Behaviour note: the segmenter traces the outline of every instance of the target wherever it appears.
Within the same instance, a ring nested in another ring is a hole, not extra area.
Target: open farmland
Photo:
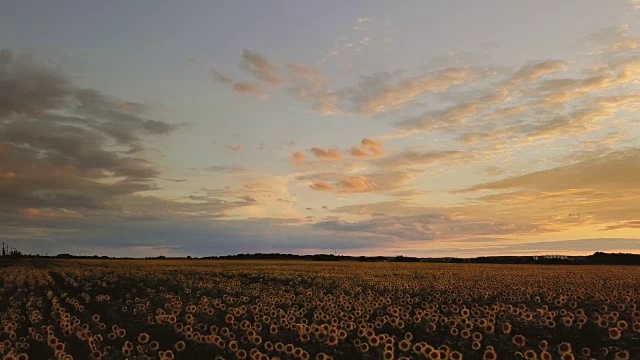
[[[640,359],[640,267],[590,266],[466,265],[461,264],[341,263],[254,261],[39,260],[16,262],[0,269],[0,355],[7,359],[277,359]]]

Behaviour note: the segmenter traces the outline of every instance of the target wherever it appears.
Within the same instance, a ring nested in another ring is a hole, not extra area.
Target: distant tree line
[[[537,256],[490,256],[470,258],[442,257],[425,258],[402,256],[402,255],[387,257],[381,256],[369,257],[371,256],[349,256],[326,254],[303,255],[272,253],[261,253],[203,257],[202,259],[233,260],[296,260],[319,261],[346,261],[369,262],[422,262],[445,263],[479,263],[502,264],[528,264],[569,265],[640,265],[640,254],[595,252],[594,255],[584,256],[545,255]]]
[[[499,264],[530,264],[553,265],[640,265],[640,254],[597,252],[588,256],[542,255],[538,256],[487,256],[471,258],[441,257],[413,257],[400,255],[396,256],[352,256],[329,254],[321,254],[303,255],[276,253],[244,253],[232,255],[198,257],[171,257],[161,256],[140,258],[124,257],[117,258],[97,255],[81,256],[64,253],[53,256],[35,254],[25,254],[15,248],[3,243],[1,257],[5,259],[18,258],[43,258],[66,259],[120,259],[143,260],[267,260],[294,260],[324,262],[331,261],[374,262],[418,262],[441,263],[476,263]]]

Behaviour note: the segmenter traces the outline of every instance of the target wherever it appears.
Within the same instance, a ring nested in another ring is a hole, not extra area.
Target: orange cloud
[[[348,177],[340,182],[340,191],[350,193],[360,193],[373,191],[378,186],[373,182],[366,176],[359,175],[357,176],[352,176]]]
[[[339,173],[319,173],[300,176],[296,179],[304,181],[313,181],[315,185],[310,188],[317,190],[332,191],[345,194],[374,193],[389,193],[405,187],[415,179],[416,172],[394,171],[384,171],[382,172],[375,172],[363,174],[358,174],[346,175]]]
[[[340,160],[343,158],[343,154],[338,151],[339,150],[333,149],[328,149],[326,150],[314,147],[310,150],[316,158],[322,160]]]
[[[7,153],[10,151],[12,146],[10,144],[6,144],[2,143],[1,145],[0,143],[0,155]]]
[[[349,151],[350,154],[355,157],[366,158],[370,155],[369,154],[359,147],[352,147]]]
[[[350,154],[355,157],[365,158],[370,157],[376,157],[384,155],[384,150],[382,142],[378,140],[363,138],[361,141],[361,145],[359,146],[352,147],[349,151]]]
[[[362,146],[375,155],[383,155],[384,153],[383,145],[381,141],[372,139],[364,138],[361,142]]]
[[[301,151],[297,151],[293,153],[291,158],[291,162],[294,166],[299,167],[303,166],[305,161],[306,157]]]
[[[336,188],[332,185],[324,181],[320,180],[318,181],[313,181],[311,185],[309,187],[314,190],[319,191],[331,191],[335,189]]]

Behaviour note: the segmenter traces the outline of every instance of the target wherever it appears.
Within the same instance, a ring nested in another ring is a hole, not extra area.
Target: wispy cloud
[[[277,85],[281,84],[283,80],[278,76],[278,68],[270,63],[269,60],[257,51],[247,49],[243,49],[241,56],[241,61],[240,66],[251,74],[257,79],[272,85]]]
[[[247,81],[234,82],[234,80],[213,68],[210,68],[210,75],[213,81],[227,86],[237,92],[242,93],[260,93],[259,87],[255,84]]]

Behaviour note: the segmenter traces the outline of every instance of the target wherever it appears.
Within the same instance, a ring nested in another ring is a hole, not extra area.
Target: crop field
[[[0,268],[0,359],[408,359],[640,359],[640,268],[607,266],[554,266],[400,263],[339,263],[284,261],[24,260]]]

